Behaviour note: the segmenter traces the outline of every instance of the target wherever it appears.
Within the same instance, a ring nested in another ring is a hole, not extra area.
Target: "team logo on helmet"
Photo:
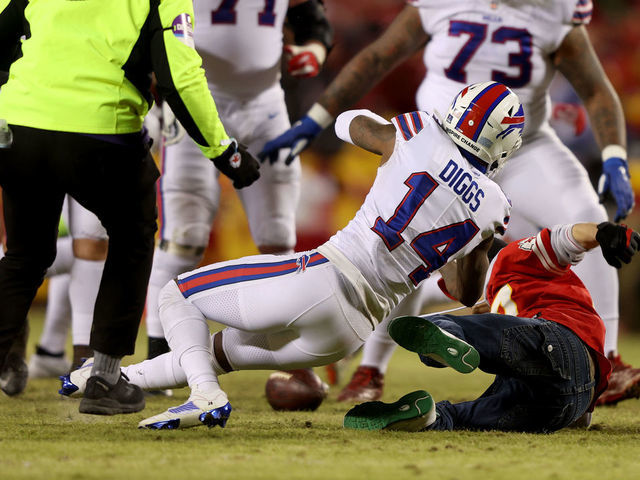
[[[505,116],[501,122],[502,125],[508,125],[507,128],[497,135],[497,138],[504,138],[513,131],[518,130],[520,135],[521,135],[524,128],[524,112],[521,104],[519,108],[514,116]]]
[[[456,96],[447,114],[444,124],[445,129],[450,137],[458,146],[472,154],[487,165],[493,175],[502,166],[507,159],[521,144],[521,137],[525,123],[524,110],[518,99],[517,95],[504,85],[496,82],[485,82],[467,86]]]

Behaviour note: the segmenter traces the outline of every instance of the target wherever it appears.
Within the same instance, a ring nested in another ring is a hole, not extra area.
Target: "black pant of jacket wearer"
[[[65,192],[99,217],[109,236],[108,253],[96,302],[90,345],[94,350],[115,356],[123,356],[134,352],[135,340],[143,309],[152,260],[156,227],[155,183],[159,174],[140,133],[117,136],[118,144],[80,134],[48,131],[12,125],[14,141],[9,149],[0,149],[0,177],[7,242],[6,256],[0,262],[0,369],[4,362],[8,349],[22,329],[30,306],[47,269],[55,258],[59,219]]]

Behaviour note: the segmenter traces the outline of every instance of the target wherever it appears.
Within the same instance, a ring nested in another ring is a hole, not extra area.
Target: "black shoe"
[[[0,374],[0,388],[7,396],[14,396],[20,394],[26,388],[28,377],[28,368],[24,359],[18,354],[14,352],[10,352],[6,359],[4,366]]]
[[[111,415],[127,413],[134,413],[142,410],[145,406],[145,400],[143,392],[138,386],[130,384],[127,377],[122,373],[116,384],[111,384],[107,382],[102,378],[97,376],[91,376],[87,381],[83,397],[79,406],[79,412],[83,413],[101,415]]]
[[[28,376],[28,367],[25,360],[26,356],[26,348],[29,331],[29,323],[25,320],[22,330],[13,340],[6,357],[4,365],[2,365],[2,357],[0,353],[0,389],[9,396],[14,396],[23,392],[26,387]]]

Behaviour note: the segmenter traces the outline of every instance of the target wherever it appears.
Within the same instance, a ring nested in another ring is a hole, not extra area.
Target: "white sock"
[[[151,337],[161,338],[165,337],[158,313],[158,299],[160,291],[168,282],[179,274],[191,270],[196,267],[200,260],[200,256],[192,257],[186,257],[173,254],[160,249],[156,248],[154,252],[153,264],[149,281],[146,305],[146,323],[147,335]]]
[[[211,338],[206,319],[198,309],[184,298],[175,283],[169,282],[162,290],[159,297],[160,306],[159,313],[168,344],[178,360],[187,377],[187,381],[190,387],[209,382],[217,383],[217,378],[212,365]]]
[[[42,335],[39,342],[39,346],[51,353],[56,354],[64,352],[68,333],[71,322],[71,309],[69,297],[69,292],[70,274],[60,274],[49,278],[48,285],[47,302],[45,318]]]
[[[173,352],[168,352],[155,358],[121,368],[123,372],[130,380],[130,382],[146,390],[152,390],[178,388],[183,387],[187,385],[187,377]]]
[[[619,320],[618,318],[608,319],[603,318],[603,322],[606,330],[604,347],[605,357],[612,353],[617,355],[617,342],[618,336]]]
[[[103,270],[104,265],[104,261],[94,261],[75,258],[71,270],[71,278],[69,288],[69,295],[72,313],[72,336],[74,345],[89,345],[94,310]]]
[[[73,252],[73,239],[69,236],[57,238],[56,249],[56,256],[52,265],[47,269],[47,276],[50,277],[57,275],[70,273],[74,259]]]
[[[387,331],[390,320],[399,316],[413,315],[414,316],[420,313],[423,302],[427,299],[430,301],[434,299],[446,298],[437,285],[436,281],[426,280],[420,288],[406,297],[390,312],[389,316],[380,323],[364,344],[363,350],[363,354],[360,365],[379,368],[380,373],[385,374],[391,358],[397,346],[397,344],[392,340]],[[438,292],[433,289],[434,284]]]
[[[378,325],[364,344],[362,358],[360,364],[362,366],[377,367],[381,374],[385,374],[389,363],[397,345],[388,334],[387,329],[390,319],[395,317],[389,316]]]

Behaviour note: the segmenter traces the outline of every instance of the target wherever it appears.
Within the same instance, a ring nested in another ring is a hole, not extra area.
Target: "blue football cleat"
[[[159,430],[170,429],[187,428],[202,425],[206,425],[210,427],[219,426],[224,428],[230,415],[232,408],[225,393],[221,390],[211,393],[207,393],[201,392],[195,385],[187,402],[181,405],[169,408],[164,412],[139,422],[138,428]]]
[[[90,378],[94,360],[92,357],[85,360],[81,367],[76,370],[71,371],[69,374],[60,376],[61,383],[61,387],[58,393],[64,396],[77,397],[82,397],[84,393],[88,379]]]

